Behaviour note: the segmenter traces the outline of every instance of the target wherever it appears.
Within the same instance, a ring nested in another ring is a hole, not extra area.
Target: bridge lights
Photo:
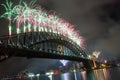
[[[96,57],[93,55],[89,55],[89,59],[91,59],[93,63],[93,68],[97,68],[96,61],[95,63]]]

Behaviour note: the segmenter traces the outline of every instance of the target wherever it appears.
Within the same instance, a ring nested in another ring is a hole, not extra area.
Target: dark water
[[[105,69],[107,68],[95,70],[90,71],[86,71],[76,72],[78,71],[70,72],[62,73],[58,74],[48,75],[43,74],[38,77],[39,76],[35,77],[37,76],[27,79],[21,79],[24,80],[120,80],[120,67],[118,68],[113,68]],[[12,80],[14,80],[13,78]]]
[[[90,71],[85,72],[87,71],[75,72],[71,72],[63,73],[56,75],[48,75],[50,76],[44,75],[42,75],[38,78],[40,79],[36,78],[29,79],[31,80],[120,80],[120,68],[113,68],[109,69],[102,69]]]
[[[38,78],[38,77],[33,78],[31,79],[31,78],[28,80],[115,80],[120,80],[120,67],[108,68],[101,69],[89,71],[71,72],[68,70],[69,72],[62,73],[56,74],[51,75],[53,76],[49,76],[45,75],[45,71],[42,73],[38,71],[41,70],[45,68],[50,68],[50,65],[53,65],[54,68],[56,64],[57,67],[61,65],[59,60],[55,60],[47,59],[48,60],[44,59],[46,60],[40,59],[39,61],[38,59],[33,62],[35,65],[34,67],[33,64],[31,68],[29,68],[30,66],[28,67],[28,71],[35,74],[39,73],[42,75],[40,76],[39,77],[39,79]],[[8,61],[0,63],[0,79],[1,80],[2,77],[2,80],[5,76],[6,78],[6,74],[9,78],[9,76],[12,77],[10,76],[15,75],[23,69],[23,66],[22,65],[26,64],[27,66],[28,61],[33,61],[33,59],[31,60],[21,59],[23,60],[22,62],[20,57],[20,59],[14,59],[14,58],[12,59],[14,60],[9,59]],[[15,63],[13,64],[15,65],[10,65],[13,61],[13,60],[15,61],[17,62]],[[67,68],[72,66],[67,65],[65,69],[67,69]],[[43,62],[39,64],[38,64],[38,63],[39,62]],[[18,64],[19,61],[19,66]],[[36,61],[38,61],[37,63]],[[23,63],[24,61],[24,64]],[[52,62],[54,63],[51,63]],[[57,64],[58,63],[60,64]],[[33,71],[35,72],[32,72]],[[12,74],[13,73],[15,74]]]
[[[107,69],[103,68],[105,69],[93,70],[94,71],[89,71],[85,72],[87,71],[77,72],[73,72],[65,73],[57,75],[53,75],[51,79],[49,80],[120,80],[120,68],[113,68]]]

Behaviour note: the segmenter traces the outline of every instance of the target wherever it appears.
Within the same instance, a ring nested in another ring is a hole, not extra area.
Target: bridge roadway
[[[25,57],[29,59],[30,58],[44,58],[49,59],[47,58],[52,59],[63,59],[72,61],[83,62],[84,66],[86,69],[87,70],[92,70],[93,68],[91,68],[95,65],[93,65],[93,61],[89,59],[78,57],[74,56],[70,56],[57,54],[52,53],[48,52],[40,51],[39,52],[34,50],[26,49],[14,48],[9,46],[5,47],[6,46],[0,46],[0,50],[2,48],[5,52],[5,54],[3,54],[8,56],[2,60],[1,61],[5,60],[11,57]],[[99,66],[103,63],[95,61],[97,66],[96,68],[93,69],[97,69],[101,68]]]
[[[89,59],[88,58],[86,53],[78,46],[77,45],[77,44],[73,42],[69,39],[66,37],[62,35],[58,34],[57,35],[53,33],[47,33],[44,32],[40,33],[30,33],[26,34],[14,35],[9,38],[9,36],[5,37],[0,37],[1,42],[0,45],[0,51],[1,61],[6,59],[10,57],[19,57],[36,58],[43,58],[60,59],[64,59],[73,61],[82,62],[83,62],[83,63],[87,70],[93,69],[91,68],[95,65],[93,65],[93,61]],[[68,51],[65,53],[66,52],[64,52],[60,50],[55,49],[51,49],[51,47],[55,46],[56,44],[58,45],[60,44],[64,46],[62,47],[66,47],[68,48],[63,48],[66,50]],[[101,64],[101,62],[95,61],[98,67],[98,69]],[[40,45],[41,43],[42,45],[42,46]],[[69,54],[65,54],[67,53],[69,53]],[[42,44],[45,43],[44,45]],[[81,52],[81,56],[80,54]]]

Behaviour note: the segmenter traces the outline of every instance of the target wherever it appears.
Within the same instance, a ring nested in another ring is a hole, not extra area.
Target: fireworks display
[[[101,53],[101,51],[95,51],[91,54],[94,56],[96,57],[94,58],[98,58]]]
[[[1,4],[5,7],[6,11],[1,17],[7,18],[9,21],[9,36],[10,36],[14,33],[18,34],[22,33],[31,32],[49,32],[58,34],[62,34],[63,36],[67,36],[68,38],[72,40],[76,43],[81,47],[84,48],[84,38],[79,35],[80,33],[74,29],[76,27],[65,20],[57,16],[53,13],[54,14],[48,14],[50,13],[46,11],[40,7],[35,7],[34,3],[36,2],[34,1],[32,1],[28,4],[25,2],[21,0],[20,1],[18,5],[15,6],[14,7],[12,2],[8,2],[8,0],[6,0],[6,4]],[[12,24],[14,23],[15,25]]]
[[[60,61],[63,65],[64,66],[70,61],[66,60],[60,60]]]

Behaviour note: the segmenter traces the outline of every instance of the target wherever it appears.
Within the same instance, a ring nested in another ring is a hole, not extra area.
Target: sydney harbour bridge
[[[58,59],[62,59],[74,61],[83,62],[84,66],[87,70],[92,69],[93,66],[95,66],[95,68],[100,68],[101,62],[91,60],[88,56],[88,54],[84,52],[84,46],[83,48],[84,38],[79,35],[79,31],[76,31],[73,25],[63,19],[58,17],[56,14],[52,13],[50,13],[41,8],[37,7],[30,7],[34,5],[34,1],[33,1],[29,4],[24,3],[26,2],[19,2],[19,4],[15,6],[14,7],[12,2],[10,2],[6,1],[6,4],[1,4],[5,7],[6,11],[1,17],[5,18],[9,20],[8,28],[9,32],[9,34],[5,36],[1,36],[0,39],[0,60],[2,61],[10,57],[18,57],[37,58],[45,58]],[[95,62],[97,66],[94,65],[94,61]]]

